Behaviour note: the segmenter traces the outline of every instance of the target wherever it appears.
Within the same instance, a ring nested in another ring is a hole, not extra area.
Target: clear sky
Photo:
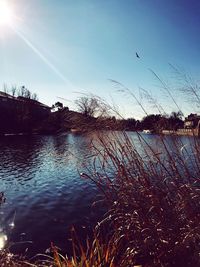
[[[10,86],[14,84],[18,86],[24,85],[29,89],[38,94],[40,101],[50,105],[59,100],[57,96],[70,100],[62,103],[74,109],[73,101],[82,93],[89,92],[103,97],[108,101],[120,106],[120,110],[125,116],[139,118],[145,115],[132,97],[119,92],[110,79],[116,80],[128,87],[143,103],[148,113],[156,112],[149,103],[143,100],[139,87],[146,89],[162,104],[167,112],[176,111],[177,107],[172,102],[149,69],[153,70],[167,82],[170,80],[172,94],[185,113],[197,111],[191,108],[193,105],[185,103],[184,97],[174,90],[174,85],[171,79],[173,75],[168,63],[178,66],[183,69],[197,80],[200,74],[200,1],[196,0],[86,0],[5,0],[8,4],[14,17],[9,25],[2,23],[0,27],[0,87],[5,83]],[[136,57],[136,51],[141,58]]]

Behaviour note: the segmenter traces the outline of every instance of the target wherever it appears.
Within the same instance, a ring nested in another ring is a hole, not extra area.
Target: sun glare
[[[8,4],[7,2],[3,1],[0,0],[0,26],[5,25],[12,25],[13,21],[13,12],[11,8]]]

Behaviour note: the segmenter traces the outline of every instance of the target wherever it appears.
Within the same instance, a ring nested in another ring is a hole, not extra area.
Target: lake
[[[20,136],[7,137],[0,139],[0,191],[5,193],[6,197],[6,202],[1,208],[0,226],[2,231],[8,236],[11,249],[18,252],[22,251],[28,247],[31,254],[43,252],[50,246],[52,240],[57,246],[62,248],[66,247],[69,231],[72,225],[76,226],[84,231],[85,227],[92,227],[103,211],[92,208],[91,205],[99,193],[94,184],[87,180],[81,179],[78,172],[84,162],[89,161],[87,158],[91,154],[90,145],[90,136],[70,134],[66,134],[58,136],[34,136],[30,137]]]
[[[91,134],[77,134],[68,133],[56,136],[12,136],[0,138],[0,192],[4,192],[6,197],[6,201],[0,209],[0,234],[3,233],[8,236],[8,241],[11,251],[22,253],[26,250],[28,255],[34,255],[37,253],[44,253],[50,246],[51,240],[56,245],[65,251],[70,253],[70,230],[73,225],[83,238],[92,231],[92,227],[100,220],[106,209],[102,206],[93,207],[92,203],[101,197],[99,192],[96,187],[91,181],[80,178],[78,171],[82,171],[83,166],[91,161],[92,150],[90,144],[91,138]],[[144,138],[156,144],[157,139],[156,135],[145,135]],[[128,133],[134,138],[139,150],[140,146],[136,133]],[[188,137],[181,137],[182,143],[187,143]]]

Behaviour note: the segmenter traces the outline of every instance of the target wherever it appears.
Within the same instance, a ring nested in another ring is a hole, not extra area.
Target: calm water
[[[99,193],[94,184],[79,177],[78,168],[81,172],[83,164],[89,162],[92,152],[90,146],[91,136],[85,135],[77,135],[68,133],[60,136],[7,137],[0,139],[0,191],[5,192],[7,200],[0,210],[0,233],[4,232],[8,237],[11,249],[16,252],[24,252],[28,247],[28,253],[32,255],[39,252],[44,252],[50,245],[51,240],[59,247],[65,250],[69,250],[69,231],[72,225],[75,225],[82,236],[89,232],[96,221],[100,219],[105,209],[102,207],[97,208],[91,207],[92,203],[97,199]],[[156,135],[147,135],[146,138],[156,145]],[[132,136],[138,141],[133,132]],[[138,142],[138,150],[140,146]]]

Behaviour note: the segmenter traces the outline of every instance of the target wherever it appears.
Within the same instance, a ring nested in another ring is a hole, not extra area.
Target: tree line
[[[75,129],[82,131],[95,130],[117,130],[140,131],[147,129],[153,132],[158,133],[165,129],[172,130],[176,130],[179,128],[183,128],[183,114],[180,112],[172,112],[170,115],[154,114],[147,115],[140,120],[136,120],[135,118],[123,118],[115,108],[100,98],[95,96],[81,96],[75,100],[76,111],[70,110],[59,101],[52,105],[51,110],[43,119],[38,109],[36,113],[36,106],[30,104],[38,101],[38,97],[24,86],[18,88],[14,86],[10,89],[6,86],[4,86],[4,93],[25,100],[23,105],[19,105],[14,108],[4,109],[2,103],[0,107],[1,112],[0,119],[0,133],[11,132],[46,133],[50,134]]]
[[[73,123],[74,127],[82,128],[86,127],[86,129],[94,129],[115,130],[119,130],[138,131],[147,129],[153,132],[158,133],[165,129],[172,130],[176,130],[184,127],[183,115],[181,111],[173,112],[169,115],[165,114],[151,114],[144,116],[141,120],[137,120],[134,118],[123,118],[113,107],[106,103],[101,99],[97,97],[91,96],[92,97],[84,96],[80,96],[75,102],[77,110],[80,115],[75,116]],[[64,112],[69,112],[69,108],[64,107],[62,103],[58,102],[53,105],[58,107],[59,112],[66,111]]]

